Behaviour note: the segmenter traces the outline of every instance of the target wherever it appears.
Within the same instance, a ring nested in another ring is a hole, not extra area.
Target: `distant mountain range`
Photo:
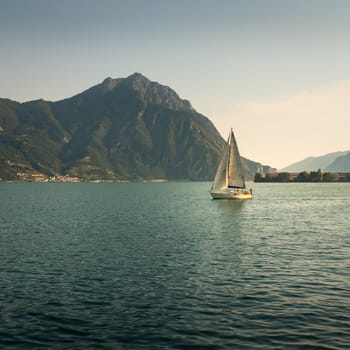
[[[341,151],[337,152],[331,153],[321,156],[317,157],[309,157],[301,161],[292,164],[284,168],[279,170],[279,172],[291,172],[314,171],[320,169],[326,172],[350,172],[350,151]]]
[[[151,81],[138,72],[128,77],[116,79],[107,78],[101,83],[73,97],[55,102],[39,100],[24,103],[20,103],[7,99],[0,99],[0,178],[4,180],[13,180],[27,177],[32,174],[42,174],[46,176],[57,176],[65,174],[87,180],[109,179],[114,180],[135,180],[156,179],[179,180],[213,180],[224,141],[214,126],[208,118],[196,112],[189,101],[180,99],[176,92],[170,88]],[[243,158],[247,179],[252,179],[257,169],[261,169],[262,164]],[[270,169],[266,166],[262,169],[266,172]]]

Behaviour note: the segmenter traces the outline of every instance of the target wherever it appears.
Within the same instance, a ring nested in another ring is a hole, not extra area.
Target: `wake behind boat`
[[[253,198],[252,190],[247,190],[246,188],[241,159],[238,149],[237,143],[232,129],[231,129],[228,140],[224,147],[222,155],[214,181],[209,192],[214,199],[249,199]]]

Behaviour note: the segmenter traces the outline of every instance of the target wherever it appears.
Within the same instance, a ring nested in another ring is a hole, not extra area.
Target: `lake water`
[[[208,193],[210,183],[0,183],[0,348],[9,349],[304,349],[350,349],[350,184],[253,184],[255,199],[242,202],[211,199]]]

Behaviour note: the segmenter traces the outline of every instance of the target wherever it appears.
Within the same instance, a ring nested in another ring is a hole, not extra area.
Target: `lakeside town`
[[[49,182],[79,182],[84,181],[78,177],[74,177],[67,175],[49,176],[42,173],[27,173],[23,172],[23,173],[19,172],[18,174],[17,172],[17,177],[15,180],[7,181],[5,182],[44,182],[42,183]],[[4,181],[1,179],[0,177],[0,181]]]
[[[257,183],[262,182],[268,183],[281,182],[350,182],[350,172],[323,172],[320,168],[316,171],[290,172],[279,172],[273,168],[273,170],[267,173],[268,174],[256,173],[253,181]],[[69,174],[61,175],[49,176],[45,174],[37,172],[27,173],[29,172],[18,172],[16,179],[8,181],[0,178],[0,182],[33,182],[44,183],[53,182],[66,183],[89,182],[126,182],[130,181],[145,182],[166,182],[166,179],[150,179],[146,180],[137,178],[138,179],[100,179],[98,178],[88,179],[67,175]]]
[[[120,178],[108,179],[90,178],[92,179],[80,178],[75,176],[71,176],[67,174],[63,175],[48,176],[48,175],[41,173],[34,173],[18,172],[16,179],[12,180],[5,180],[0,177],[0,182],[26,182],[49,183],[70,183],[89,182],[93,182],[97,183],[102,182],[131,182],[129,181],[138,182],[148,182],[159,183],[166,182],[169,180],[160,178],[158,179],[142,179],[138,178],[132,179],[124,179]]]

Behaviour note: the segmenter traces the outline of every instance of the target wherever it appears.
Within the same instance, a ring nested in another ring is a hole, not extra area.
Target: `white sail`
[[[227,170],[229,154],[229,139],[228,141],[224,147],[222,156],[212,185],[211,190],[214,190],[223,189],[227,187]]]
[[[245,188],[245,182],[243,173],[243,169],[241,159],[238,148],[233,131],[231,128],[229,147],[228,169],[227,176],[227,183],[228,187]]]
[[[210,190],[210,193],[214,199],[249,199],[253,197],[252,190],[247,191],[246,188],[241,159],[233,131],[231,129],[228,140],[223,149],[222,156],[217,171],[216,175]]]

